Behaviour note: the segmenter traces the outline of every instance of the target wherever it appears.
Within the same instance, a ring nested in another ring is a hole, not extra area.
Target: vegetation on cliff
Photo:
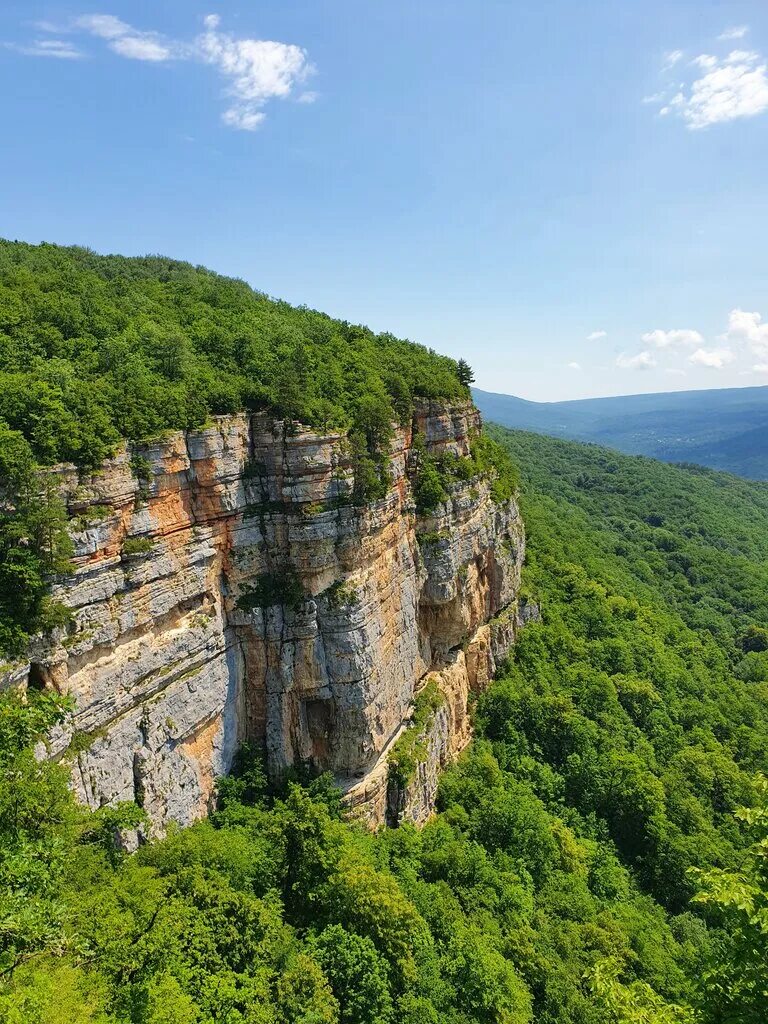
[[[441,783],[438,815],[421,831],[409,826],[372,835],[340,818],[338,794],[325,778],[270,793],[257,759],[244,758],[237,776],[222,781],[219,810],[211,819],[128,856],[115,851],[114,830],[137,821],[134,806],[87,814],[74,808],[59,765],[34,762],[28,747],[57,710],[46,694],[33,694],[26,709],[11,695],[0,700],[0,903],[0,1019],[21,1024],[497,1024],[762,1024],[768,1015],[765,952],[768,902],[766,788],[757,776],[768,764],[768,591],[764,580],[768,538],[768,487],[530,435],[497,433],[520,466],[530,547],[525,587],[541,602],[543,621],[526,627],[508,665],[476,706],[478,738]]]
[[[209,415],[255,409],[318,426],[351,428],[371,447],[392,421],[408,421],[415,396],[434,398],[469,398],[467,367],[419,345],[266,297],[241,281],[162,257],[130,258],[98,255],[86,249],[0,241],[0,418],[26,438],[39,463],[70,461],[95,468],[114,448],[120,438],[143,439],[167,430],[200,427]]]
[[[37,467],[64,461],[95,469],[122,439],[142,441],[169,430],[201,427],[211,415],[255,409],[322,428],[348,429],[355,471],[354,501],[361,503],[383,496],[387,486],[388,444],[394,422],[408,422],[415,398],[469,399],[470,368],[413,343],[268,298],[241,281],[162,257],[131,258],[98,255],[86,249],[0,241],[0,656],[17,657],[32,632],[52,626],[61,612],[46,603],[46,579],[66,562],[67,540],[60,527],[65,512]],[[136,452],[131,464],[138,481],[147,483],[148,462]]]
[[[29,446],[23,437],[0,420],[0,656],[17,656],[22,652],[31,634],[38,629],[50,628],[64,621],[67,611],[48,600],[48,579],[66,567],[71,549],[65,511],[51,481],[39,473]]]
[[[504,446],[482,433],[471,440],[470,455],[463,457],[449,451],[437,456],[427,453],[422,438],[418,434],[414,439],[415,460],[414,499],[417,513],[422,516],[430,516],[439,510],[440,505],[449,499],[452,485],[482,477],[490,480],[492,500],[503,503],[511,498],[519,486],[519,474]]]

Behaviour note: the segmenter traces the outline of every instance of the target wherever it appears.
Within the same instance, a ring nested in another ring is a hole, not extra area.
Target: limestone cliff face
[[[75,571],[55,589],[75,617],[66,631],[37,643],[28,664],[9,674],[5,682],[52,687],[71,695],[75,711],[50,739],[49,754],[68,759],[77,796],[91,807],[134,798],[145,808],[158,834],[173,820],[187,824],[208,810],[216,777],[228,771],[237,748],[245,741],[263,743],[271,773],[301,760],[336,774],[356,812],[375,821],[425,818],[434,795],[434,774],[469,738],[467,695],[487,684],[496,660],[512,642],[518,617],[516,599],[525,538],[515,502],[496,505],[483,478],[454,485],[449,499],[430,520],[416,519],[411,489],[414,431],[422,433],[429,451],[466,454],[480,418],[472,405],[422,404],[409,427],[397,430],[391,445],[390,486],[385,498],[360,508],[352,504],[353,460],[347,438],[260,416],[220,417],[212,426],[119,454],[86,479],[69,466],[56,469],[73,518]],[[431,726],[428,763],[406,793],[387,786],[386,753],[408,722],[415,694],[432,673],[446,700]]]

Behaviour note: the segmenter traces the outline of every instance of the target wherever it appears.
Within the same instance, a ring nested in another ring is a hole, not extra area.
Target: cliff
[[[261,415],[218,417],[208,429],[169,435],[158,443],[122,451],[85,478],[69,465],[55,469],[70,512],[76,549],[73,572],[54,592],[74,613],[68,629],[34,643],[29,663],[6,672],[5,684],[52,687],[71,696],[74,711],[50,738],[47,755],[68,760],[77,797],[91,807],[134,799],[145,808],[157,834],[171,821],[187,824],[208,810],[216,777],[228,771],[239,746],[248,741],[264,745],[269,771],[275,775],[299,761],[333,773],[346,791],[351,809],[372,821],[424,820],[432,805],[438,770],[469,740],[468,694],[487,685],[497,659],[507,651],[521,617],[516,600],[525,540],[515,500],[497,504],[484,477],[451,484],[449,498],[429,519],[416,517],[412,489],[416,432],[429,452],[467,455],[480,418],[471,403],[424,403],[391,441],[388,491],[382,499],[361,507],[352,503],[353,457],[345,435],[320,433]],[[388,770],[388,756],[407,734],[415,699],[428,683],[435,698],[428,717],[419,721],[414,770],[408,775]]]

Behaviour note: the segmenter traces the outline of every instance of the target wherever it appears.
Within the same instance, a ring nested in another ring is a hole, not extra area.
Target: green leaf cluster
[[[55,478],[38,470],[29,442],[17,431],[11,429],[0,420],[0,656],[15,658],[23,652],[32,634],[66,623],[68,616],[66,609],[50,600],[48,592],[50,578],[67,568],[72,546],[67,530],[66,511],[57,491]]]
[[[87,249],[0,241],[0,419],[25,436],[40,463],[67,461],[94,468],[111,452],[121,437],[134,440],[153,437],[167,430],[202,426],[209,415],[255,409],[320,427],[353,427],[372,453],[393,421],[407,422],[415,398],[468,398],[467,368],[422,346],[266,297],[241,281],[163,257],[100,256]]]
[[[241,594],[237,601],[237,607],[242,610],[249,611],[257,608],[264,609],[276,606],[280,606],[294,610],[298,609],[306,597],[301,581],[295,573],[287,567],[280,572],[262,574],[257,577],[252,586]]]
[[[434,514],[442,504],[449,500],[453,485],[468,482],[478,477],[484,477],[490,481],[492,499],[497,503],[504,503],[514,496],[519,486],[519,474],[506,449],[491,437],[481,433],[472,439],[469,456],[460,456],[453,452],[445,452],[437,455],[426,451],[423,438],[415,437],[415,471],[413,475],[413,489],[416,511],[419,516],[428,516]]]
[[[393,745],[388,756],[388,776],[390,781],[403,788],[411,781],[419,763],[425,759],[427,753],[426,734],[434,719],[436,713],[444,703],[445,699],[435,679],[430,679],[415,697],[412,714],[407,728]]]

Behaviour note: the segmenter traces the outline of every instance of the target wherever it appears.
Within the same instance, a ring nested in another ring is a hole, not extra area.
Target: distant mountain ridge
[[[753,479],[768,480],[768,386],[649,394],[547,403],[533,402],[512,396],[473,389],[473,397],[484,418],[507,427],[528,430],[553,436],[602,444],[630,454],[642,454],[670,462],[693,462]]]

